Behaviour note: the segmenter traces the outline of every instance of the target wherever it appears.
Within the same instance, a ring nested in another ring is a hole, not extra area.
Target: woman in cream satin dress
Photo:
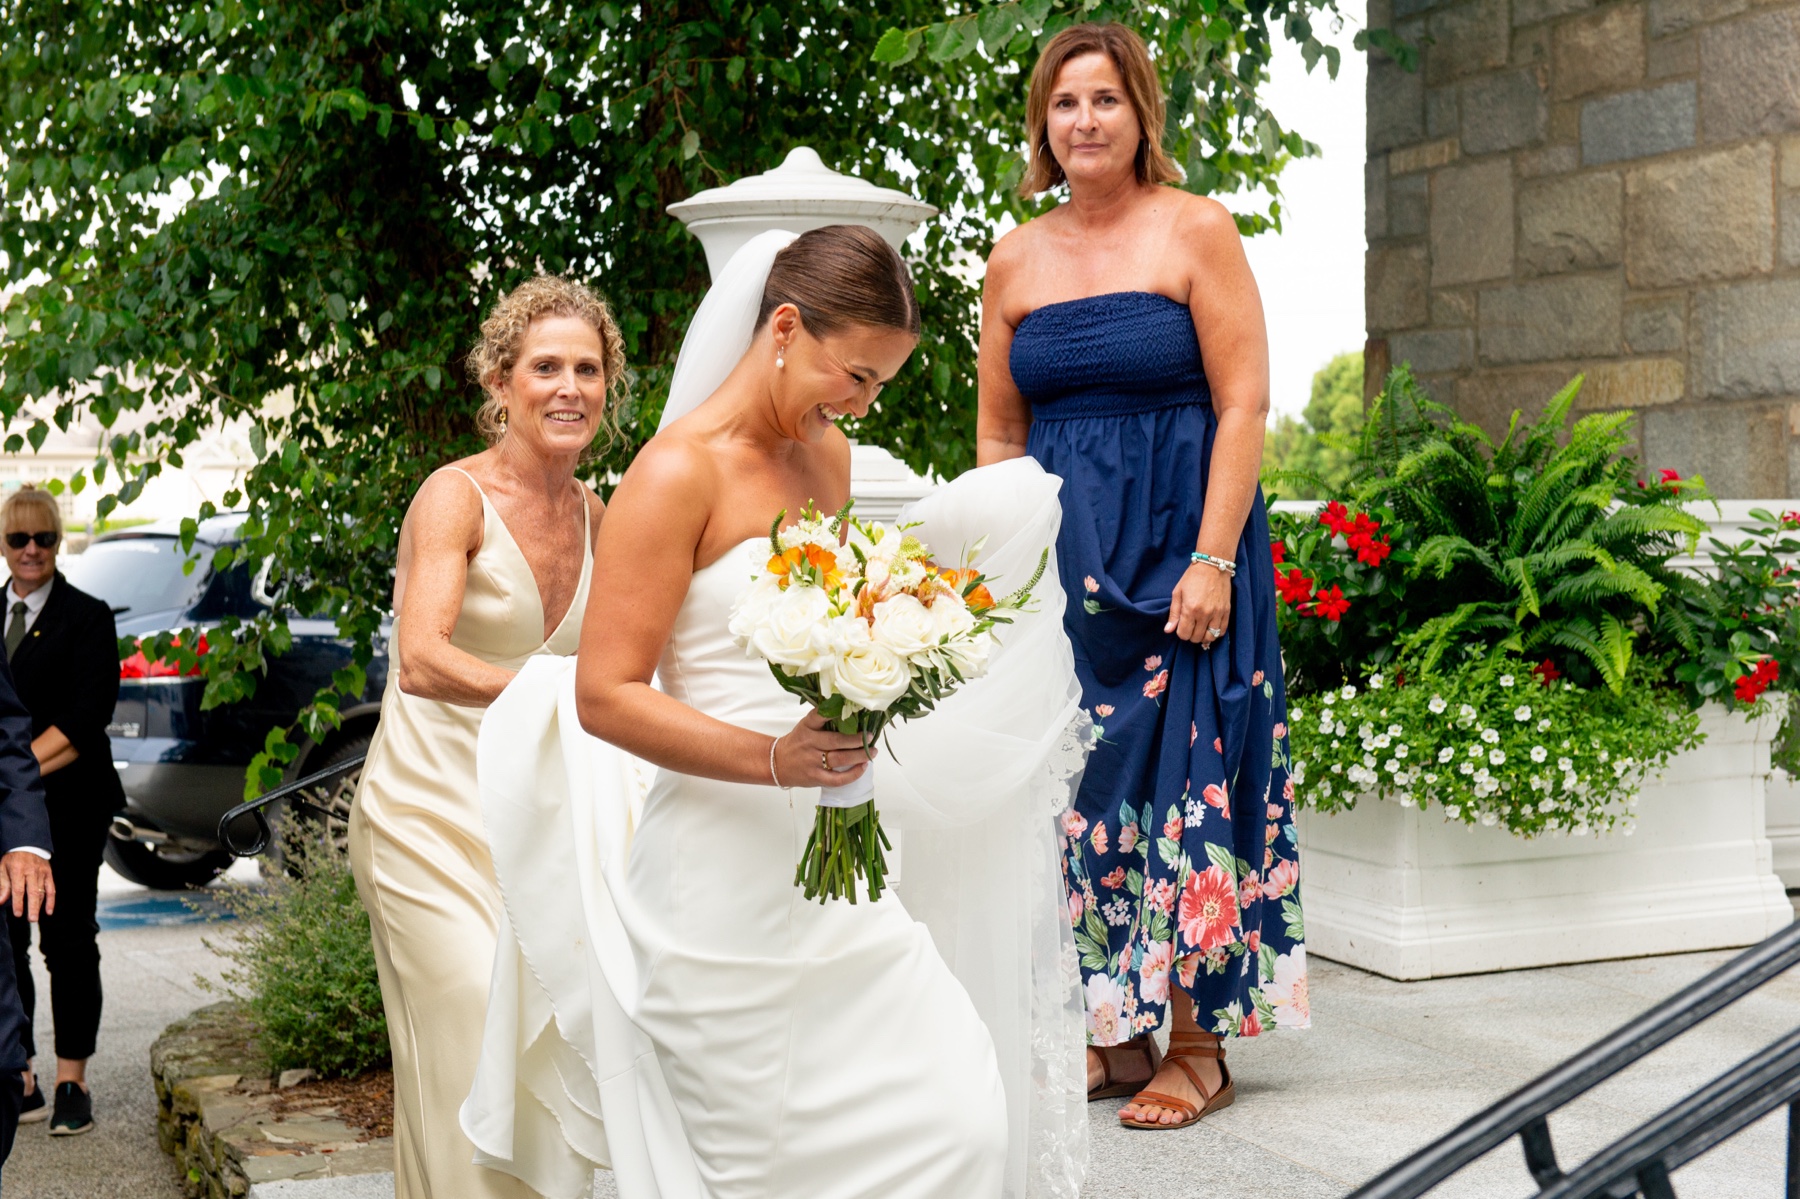
[[[490,399],[480,415],[492,447],[432,475],[419,490],[401,528],[388,688],[350,821],[350,854],[359,892],[370,916],[395,1073],[395,1171],[397,1199],[471,1199],[533,1195],[518,1179],[478,1167],[456,1117],[475,1071],[494,952],[499,899],[474,785],[476,738],[484,709],[532,657],[573,653],[587,601],[601,502],[573,473],[598,433],[610,427],[609,386],[624,375],[621,336],[605,307],[577,283],[541,276],[521,284],[492,309],[470,363]]]
[[[484,1161],[559,1199],[584,1194],[595,1164],[612,1166],[622,1199],[986,1199],[1077,1194],[1085,1158],[1079,998],[1056,854],[1055,821],[1081,759],[1078,699],[1053,567],[1041,586],[1044,608],[1006,631],[988,676],[890,737],[895,753],[872,764],[883,820],[906,830],[898,886],[876,902],[809,902],[792,882],[820,788],[871,768],[855,738],[834,734],[731,640],[730,610],[766,554],[770,522],[811,502],[832,511],[849,497],[849,447],[835,420],[863,414],[915,348],[919,311],[899,256],[869,229],[837,225],[800,235],[765,233],[734,256],[689,329],[662,428],[618,486],[596,556],[601,577],[625,581],[592,594],[578,665],[533,662],[491,710],[481,734],[480,787],[505,907],[481,1068],[462,1118]],[[951,555],[991,534],[982,562],[1022,585],[1057,532],[1056,480],[1024,461],[953,485],[919,506],[920,534]],[[629,753],[660,767],[639,815],[632,812]]]

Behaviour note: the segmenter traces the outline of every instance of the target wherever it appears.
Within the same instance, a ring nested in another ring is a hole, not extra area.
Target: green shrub
[[[224,976],[224,987],[244,1003],[258,1029],[259,1041],[273,1071],[308,1066],[324,1077],[352,1076],[388,1062],[389,1046],[367,914],[361,905],[347,861],[330,846],[299,838],[290,842],[285,861],[291,874],[278,873],[260,888],[234,887],[220,891],[222,905],[241,922],[208,947],[232,964]]]
[[[1361,796],[1375,796],[1422,808],[1437,803],[1449,819],[1500,826],[1525,837],[1555,830],[1580,835],[1629,825],[1641,783],[1659,773],[1673,755],[1699,744],[1698,718],[1650,660],[1637,658],[1621,691],[1581,688],[1551,668],[1511,656],[1475,653],[1428,673],[1417,669],[1367,674],[1361,681],[1290,705],[1289,728],[1296,782],[1308,805],[1327,812],[1350,808]]]
[[[1300,418],[1282,414],[1265,434],[1263,481],[1265,488],[1292,499],[1325,499],[1340,495],[1352,478],[1364,420],[1363,385],[1364,359],[1360,350],[1337,355],[1313,376],[1310,398]]]

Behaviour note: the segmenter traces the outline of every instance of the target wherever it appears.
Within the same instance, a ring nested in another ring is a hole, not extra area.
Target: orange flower
[[[972,568],[960,571],[952,568],[942,570],[939,576],[955,591],[960,594],[966,586],[980,576],[980,572]],[[975,586],[964,598],[966,605],[971,611],[977,614],[993,607],[995,602],[985,584]]]
[[[783,579],[781,586],[785,589],[791,572],[804,562],[816,572],[822,586],[828,590],[833,590],[840,584],[842,576],[839,570],[836,555],[816,545],[806,544],[787,549],[781,554],[772,556],[766,568],[769,572]]]

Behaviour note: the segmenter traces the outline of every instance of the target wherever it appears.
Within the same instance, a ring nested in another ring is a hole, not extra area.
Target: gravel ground
[[[204,1003],[216,1001],[196,985],[196,975],[218,976],[219,961],[199,943],[205,931],[176,897],[145,891],[103,869],[101,885],[101,951],[105,1001],[98,1049],[88,1068],[95,1104],[96,1128],[77,1137],[49,1138],[46,1123],[22,1126],[4,1173],[6,1199],[179,1199],[181,1191],[173,1160],[159,1149],[156,1137],[156,1102],[149,1074],[149,1046],[168,1024]],[[38,986],[39,1044],[45,1049],[36,1064],[47,1084],[54,1071],[53,1036],[47,980],[34,950],[33,964]],[[233,875],[255,879],[255,867],[240,867]]]

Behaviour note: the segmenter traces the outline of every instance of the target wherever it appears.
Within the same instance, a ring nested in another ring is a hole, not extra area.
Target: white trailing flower
[[[1529,705],[1521,705],[1515,709],[1513,714],[1516,721],[1523,723],[1530,720],[1532,714],[1532,710]]]
[[[1532,747],[1530,754],[1530,758],[1535,763],[1542,763],[1548,758],[1548,752],[1542,745]]]
[[[1428,704],[1429,711],[1434,714],[1441,714],[1448,708],[1448,703],[1441,695],[1434,695]]]

